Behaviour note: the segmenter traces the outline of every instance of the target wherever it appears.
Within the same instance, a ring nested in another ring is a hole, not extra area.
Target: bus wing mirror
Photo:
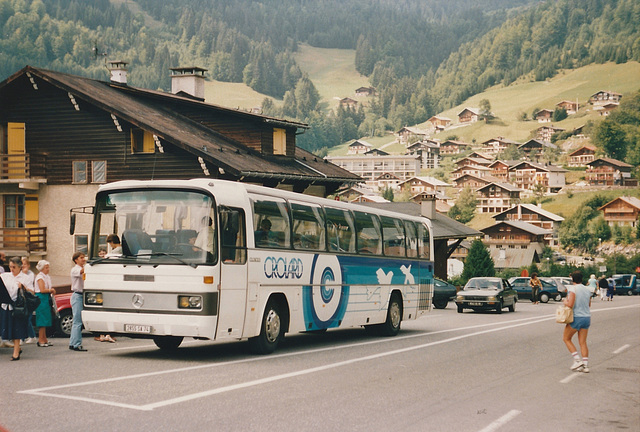
[[[70,223],[69,234],[72,235],[73,235],[75,231],[76,219],[76,215],[75,213],[71,213],[70,216]]]

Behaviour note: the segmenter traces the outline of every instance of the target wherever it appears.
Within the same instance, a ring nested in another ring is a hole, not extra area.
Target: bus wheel
[[[252,352],[259,354],[269,354],[274,352],[282,336],[281,317],[278,303],[274,301],[269,301],[262,320],[261,330],[259,335],[249,339],[249,346]]]
[[[400,329],[402,316],[402,302],[401,297],[398,293],[393,293],[389,302],[386,321],[380,326],[380,334],[384,336],[393,336],[397,335]]]
[[[173,336],[159,336],[153,338],[154,343],[162,350],[170,351],[175,350],[179,347],[183,340],[183,337]]]

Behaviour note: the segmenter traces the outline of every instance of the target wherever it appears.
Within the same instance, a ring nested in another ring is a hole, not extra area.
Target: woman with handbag
[[[13,313],[13,305],[18,299],[18,295],[24,295],[18,291],[25,289],[19,280],[18,277],[21,272],[22,263],[20,257],[12,257],[9,262],[9,266],[10,272],[0,274],[2,281],[11,300],[11,304],[2,304],[2,339],[7,340],[13,340],[14,346],[11,361],[15,361],[20,360],[20,355],[22,351],[20,347],[20,341],[27,337],[27,324],[28,316],[19,316]]]
[[[573,309],[573,322],[565,325],[563,336],[563,340],[568,349],[571,354],[574,361],[570,368],[574,371],[589,373],[588,360],[589,352],[587,344],[587,338],[591,316],[590,311],[592,292],[590,288],[582,284],[582,272],[576,271],[571,274],[573,284],[567,290],[567,297],[562,301],[566,306]],[[572,341],[573,336],[577,333],[582,359],[578,353],[576,348]]]
[[[52,319],[51,306],[49,300],[51,296],[55,295],[55,291],[52,287],[51,277],[49,276],[50,264],[47,260],[40,260],[36,267],[39,272],[35,279],[35,287],[36,295],[42,300],[36,311],[36,324],[39,328],[37,347],[48,347],[54,345],[47,340],[46,328],[52,326]]]

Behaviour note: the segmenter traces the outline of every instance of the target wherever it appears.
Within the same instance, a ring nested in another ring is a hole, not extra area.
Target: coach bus
[[[180,181],[122,181],[100,186],[94,206],[81,210],[94,215],[85,279],[83,322],[87,331],[153,339],[160,349],[177,349],[185,337],[206,340],[247,340],[254,353],[272,353],[285,333],[325,331],[329,329],[361,326],[374,333],[391,336],[398,334],[402,320],[416,319],[430,309],[433,290],[433,243],[430,220],[364,206],[254,185],[220,180],[195,179]],[[108,234],[117,234],[122,246],[99,256],[99,248]],[[75,214],[72,208],[71,225],[75,227]]]

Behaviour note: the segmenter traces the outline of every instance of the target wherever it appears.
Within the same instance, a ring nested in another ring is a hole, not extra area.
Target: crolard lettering
[[[303,274],[303,264],[301,260],[297,258],[292,258],[288,260],[283,257],[267,257],[264,262],[264,273],[267,278],[290,279],[300,279]]]

